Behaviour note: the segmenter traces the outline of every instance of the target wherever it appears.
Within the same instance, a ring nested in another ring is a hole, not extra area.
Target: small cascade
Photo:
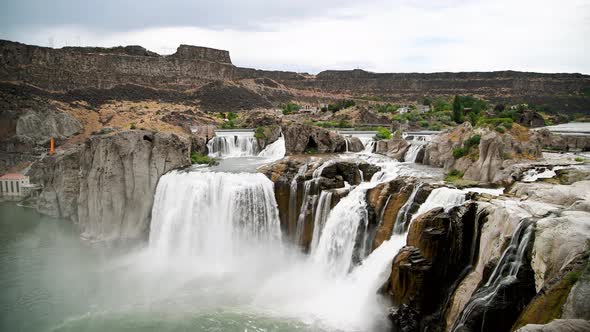
[[[256,156],[259,152],[259,148],[257,140],[252,132],[227,132],[223,133],[220,133],[208,141],[207,146],[209,152],[209,156],[223,158],[231,158],[252,156]]]
[[[160,255],[168,257],[204,257],[215,260],[226,260],[234,257],[235,253],[245,247],[259,244],[280,243],[281,232],[277,206],[274,196],[273,183],[263,175],[256,173],[245,173],[189,172],[174,171],[161,177],[158,184],[153,207],[149,243],[149,247]]]
[[[415,163],[421,150],[423,149],[428,140],[426,136],[414,136],[408,149],[404,157],[404,161],[408,162],[412,162]]]
[[[417,194],[423,185],[420,183],[415,186],[411,194],[408,199],[405,203],[400,209],[397,215],[393,230],[394,234],[402,234],[407,232],[411,216],[410,212],[411,208],[415,201]]]
[[[324,228],[315,252],[313,256],[314,260],[323,265],[328,267],[334,275],[345,275],[351,269],[353,254],[359,227],[365,227],[368,223],[367,205],[365,197],[368,189],[376,184],[362,183],[354,189],[335,206],[329,214]]]
[[[315,219],[315,209],[317,201],[317,195],[311,193],[317,192],[318,181],[321,176],[324,169],[329,166],[333,165],[336,161],[329,160],[316,168],[312,174],[312,179],[304,181],[303,188],[302,202],[300,210],[297,221],[296,233],[295,238],[298,244],[301,241],[305,225],[306,211],[311,210],[312,212],[312,219]]]
[[[318,201],[317,206],[315,213],[313,235],[311,244],[310,248],[310,253],[313,255],[318,245],[322,232],[331,209],[332,192],[325,190],[320,193]]]
[[[494,270],[484,285],[477,289],[463,310],[460,317],[455,323],[452,331],[459,331],[475,313],[483,311],[483,315],[485,320],[485,309],[490,306],[496,298],[502,296],[501,289],[517,281],[518,274],[525,261],[525,256],[534,232],[534,223],[525,218],[521,220],[512,235],[509,245],[504,251],[499,261]],[[481,326],[484,327],[486,321],[482,321]]]
[[[285,144],[284,137],[281,135],[276,141],[270,144],[263,149],[257,156],[266,158],[269,162],[272,161],[278,160],[284,157],[286,153],[286,149]]]
[[[421,205],[416,213],[412,216],[412,220],[416,217],[432,209],[439,207],[444,208],[446,212],[451,208],[455,206],[459,205],[465,202],[466,191],[461,190],[452,188],[442,187],[433,190],[428,197],[425,202]]]
[[[297,212],[297,203],[298,183],[298,179],[304,175],[307,171],[308,166],[309,165],[305,164],[300,167],[297,173],[293,178],[290,185],[289,204],[289,225],[296,225],[297,220],[298,216]],[[293,235],[293,239],[298,239],[295,232],[289,232]]]

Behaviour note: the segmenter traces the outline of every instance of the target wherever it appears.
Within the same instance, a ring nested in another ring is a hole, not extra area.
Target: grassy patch
[[[585,162],[586,160],[585,158],[581,157],[575,157],[574,161],[575,160],[577,162]]]
[[[258,126],[255,131],[254,137],[258,139],[266,139],[265,131],[264,127]]]
[[[383,127],[379,127],[378,129],[377,127],[377,133],[374,138],[376,140],[390,140],[392,135],[389,129]]]
[[[217,159],[204,155],[198,152],[192,152],[190,157],[193,164],[206,164],[210,166],[217,165],[218,163]]]

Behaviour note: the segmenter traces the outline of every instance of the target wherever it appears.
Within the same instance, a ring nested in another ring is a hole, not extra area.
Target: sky
[[[3,0],[0,4],[0,38],[49,47],[140,45],[160,54],[172,54],[181,43],[229,50],[233,64],[243,67],[315,73],[329,69],[345,70],[358,68],[375,72],[441,72],[511,70],[545,72],[590,73],[590,0],[366,0],[362,1],[342,0],[228,0],[206,1],[172,0],[164,1],[142,0],[104,0],[100,1],[58,0]]]

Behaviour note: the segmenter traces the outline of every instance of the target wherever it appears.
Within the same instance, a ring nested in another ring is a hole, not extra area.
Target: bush
[[[214,158],[204,155],[198,152],[192,152],[190,157],[193,164],[206,164],[210,166],[217,165],[218,161]]]
[[[481,136],[476,134],[472,136],[464,142],[464,146],[468,149],[472,148],[470,147],[475,147],[479,145],[481,138]]]
[[[469,150],[463,147],[453,148],[453,157],[456,159],[458,159],[462,157],[467,155],[469,151]]]
[[[135,123],[131,123],[130,125],[130,129],[132,129],[132,130],[137,128]]]
[[[420,126],[424,128],[427,128],[429,125],[428,121],[423,120],[419,122]]]
[[[260,126],[256,128],[255,132],[254,137],[258,139],[265,139],[266,137],[264,127],[260,127]]]
[[[451,169],[445,176],[445,181],[449,182],[453,182],[457,180],[462,179],[464,175],[464,173],[460,171],[455,169]]]
[[[440,124],[437,123],[435,124],[430,125],[429,129],[433,131],[440,131],[442,128]]]
[[[291,102],[290,102],[283,106],[283,114],[286,115],[296,112],[300,110],[301,106],[295,103]]]
[[[575,161],[578,162],[585,162],[585,158],[581,157],[575,157]]]
[[[377,127],[377,133],[374,138],[376,140],[387,140],[391,138],[391,133],[389,129],[383,127],[379,127],[378,129]]]
[[[502,134],[506,132],[506,131],[505,127],[504,127],[500,125],[501,126],[496,127],[495,130],[500,133]]]
[[[497,117],[493,118],[480,118],[478,121],[477,126],[490,126],[495,127],[499,125],[502,125],[507,128],[511,128],[512,126],[513,120],[510,118],[506,118]]]

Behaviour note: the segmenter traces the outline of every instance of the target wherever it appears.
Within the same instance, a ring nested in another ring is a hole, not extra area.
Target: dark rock
[[[283,125],[282,130],[285,139],[286,155],[299,154],[311,151],[322,153],[344,152],[345,148],[345,143],[344,138],[337,134],[326,129],[309,125],[298,123],[290,123],[292,124]]]

